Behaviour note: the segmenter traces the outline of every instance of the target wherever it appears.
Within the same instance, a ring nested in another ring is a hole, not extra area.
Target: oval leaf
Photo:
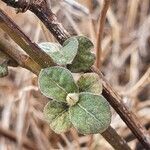
[[[68,107],[64,103],[60,103],[55,101],[52,101],[48,102],[46,106],[44,108],[44,116],[45,120],[49,123],[52,130],[54,130],[54,132],[59,133],[57,134],[62,133],[68,131],[72,125],[69,118]]]
[[[77,82],[77,83],[79,87],[79,91],[82,92],[90,92],[95,94],[99,94],[98,95],[102,93],[102,85],[101,81],[99,77],[96,73],[86,73],[82,75],[81,75]]]
[[[83,92],[84,93],[80,93],[79,100],[79,102],[75,105],[71,107],[70,107],[69,111],[70,119],[75,128],[81,133],[84,134],[92,134],[101,133],[107,129],[110,124],[111,120],[111,114],[109,105],[105,98],[101,96],[92,94],[91,93]]]
[[[59,44],[55,43],[52,43],[48,42],[40,43],[39,45],[46,53],[50,55],[54,62],[59,65],[64,65],[71,64],[77,53],[78,47],[78,40],[75,38],[70,38],[69,40],[65,41],[64,45],[63,46],[62,48]]]
[[[70,71],[62,67],[60,67],[56,66],[58,67],[53,67],[42,69],[40,72],[38,82],[40,90],[44,95],[48,97],[57,101],[58,101],[66,102],[66,97],[68,94],[69,93],[76,93],[78,92],[78,88],[74,81],[73,77]]]
[[[93,47],[93,43],[87,38],[83,36],[78,36],[74,37],[77,38],[79,44],[78,47],[78,51],[76,56],[73,61],[71,65],[67,65],[68,69],[72,71],[70,72],[80,72],[89,70],[90,68],[93,64],[95,60],[95,56],[91,51],[91,50]]]

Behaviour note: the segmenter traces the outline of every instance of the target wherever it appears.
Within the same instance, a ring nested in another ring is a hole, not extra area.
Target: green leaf
[[[81,75],[77,82],[77,83],[79,87],[79,91],[82,92],[90,92],[95,94],[99,94],[98,95],[102,93],[102,85],[101,81],[99,77],[96,73],[86,73],[82,75]]]
[[[38,46],[44,51],[51,56],[51,54],[52,54],[60,50],[61,49],[61,45],[57,43],[47,42],[41,42],[43,43],[39,43]]]
[[[72,125],[69,118],[68,108],[66,104],[54,101],[51,101],[47,103],[47,104],[44,108],[44,116],[45,120],[49,123],[52,130],[54,130],[54,132],[59,133],[57,134],[68,131]]]
[[[62,48],[59,44],[55,43],[52,43],[48,42],[40,43],[39,45],[43,51],[44,50],[48,55],[50,55],[52,59],[53,59],[56,64],[60,65],[64,65],[71,64],[77,53],[78,49],[78,40],[75,38],[72,38],[68,39],[64,44]]]
[[[77,55],[76,56],[73,61],[72,64],[68,65],[67,66],[68,69],[72,71],[70,72],[80,72],[89,70],[92,65],[93,65],[95,60],[95,56],[91,51],[91,50],[93,47],[93,43],[87,38],[83,36],[77,36],[74,38],[77,38],[78,42],[79,42]]]
[[[78,93],[78,87],[75,83],[72,75],[70,71],[62,67],[55,66],[57,67],[53,67],[42,69],[40,72],[38,82],[39,83],[39,87],[42,93],[46,96],[57,101],[66,102],[66,97],[68,94],[69,93]]]
[[[69,111],[70,119],[75,128],[81,133],[84,134],[92,134],[101,133],[107,129],[110,124],[111,120],[111,114],[109,105],[105,98],[101,96],[92,94],[87,92],[82,92],[84,93],[80,93],[79,98],[79,102],[75,105],[69,108]]]
[[[8,68],[6,64],[0,64],[0,77],[3,77],[8,75]]]
[[[8,75],[8,68],[7,63],[9,59],[10,58],[1,51],[0,52],[0,77],[4,77],[4,76]]]
[[[78,47],[79,44],[77,39],[73,37],[72,37],[68,39],[64,42],[64,43],[62,48],[61,48],[60,52],[63,53],[63,57],[65,58],[66,62],[65,64],[71,64],[76,55],[77,55]]]

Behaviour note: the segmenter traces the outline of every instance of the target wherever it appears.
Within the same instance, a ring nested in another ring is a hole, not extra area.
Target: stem
[[[98,68],[100,68],[101,64],[102,50],[101,42],[102,40],[104,28],[106,18],[106,14],[110,4],[111,0],[104,0],[104,4],[102,10],[100,14],[99,26],[97,38],[96,53],[96,59],[95,66]]]
[[[47,4],[46,0],[41,0],[40,2],[37,0],[33,0],[33,1],[29,3],[25,0],[21,0],[17,1],[13,0],[1,0],[8,4],[9,5],[16,8],[20,8],[24,10],[25,9],[27,8],[32,12],[40,19],[53,35],[59,42],[60,44],[64,44],[62,43],[71,36],[69,34],[58,21],[56,16],[49,8]]]
[[[4,129],[1,125],[0,128],[0,135],[2,135],[10,140],[14,141],[15,142],[19,141],[18,140],[16,135],[15,132],[8,129]],[[34,150],[38,149],[36,148],[36,144],[33,143],[28,139],[24,137],[22,139],[22,145],[26,148],[33,150]]]
[[[43,0],[39,6],[38,2],[37,4],[36,1],[32,4],[31,5],[28,9],[35,13],[36,15],[43,23],[49,30],[53,35],[59,42],[61,44],[63,44],[65,40],[66,40],[71,36],[68,33],[58,21],[56,15],[51,11],[47,5],[46,0]]]
[[[12,43],[6,40],[0,36],[0,50],[6,54],[10,56],[9,57],[16,61],[21,67],[25,68],[38,75],[40,70],[41,70],[41,67],[28,56],[19,50],[21,49],[17,48],[19,47],[12,44]]]
[[[133,113],[128,110],[126,106],[122,103],[122,99],[121,98],[113,89],[107,82],[101,72],[94,67],[92,67],[92,70],[98,74],[102,80],[104,89],[102,95],[108,100],[110,104],[116,111],[127,125],[138,139],[139,139],[139,141],[146,149],[150,149],[150,139],[148,134],[146,131],[138,121]],[[61,25],[62,24],[57,24],[57,26],[55,26],[55,29],[52,29],[52,24],[55,23],[53,19],[51,19],[51,14],[46,14],[50,16],[45,16],[40,10],[41,6],[37,7],[38,10],[35,9],[37,8],[33,6],[33,2],[32,4],[29,8],[34,14],[41,17],[38,17],[43,19],[41,19],[46,26],[52,33],[60,43],[63,43],[69,36],[68,32],[66,35],[66,32]],[[13,7],[23,8],[27,7],[27,2],[26,2],[23,0],[16,1],[10,0],[1,0]],[[62,30],[60,36],[57,32],[61,30]],[[42,6],[43,8],[41,11],[46,7]],[[39,12],[39,14],[36,14],[36,12]],[[37,1],[38,3],[38,0],[34,0]],[[40,2],[39,4],[36,5],[40,5]],[[50,10],[49,13],[51,12]],[[44,1],[46,0],[42,0]]]
[[[52,60],[49,55],[48,55],[43,51],[34,43],[32,43],[30,39],[23,33],[19,27],[0,9],[0,28],[2,28],[12,39],[13,40],[27,53],[30,57],[42,67],[46,67],[50,66],[55,65],[53,61]]]
[[[116,150],[131,150],[129,146],[127,144],[125,140],[119,136],[117,132],[110,126],[109,126],[106,131],[105,131],[102,133],[101,134],[105,139],[108,143],[110,143],[112,147]]]

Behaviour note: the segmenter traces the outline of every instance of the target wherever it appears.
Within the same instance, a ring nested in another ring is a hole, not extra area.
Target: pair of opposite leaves
[[[56,133],[60,133],[68,131],[73,125],[80,133],[85,134],[90,134],[101,133],[109,127],[111,119],[111,114],[109,105],[105,98],[100,95],[102,91],[102,85],[99,78],[97,74],[93,73],[86,73],[80,76],[80,77],[76,83],[75,82],[72,75],[70,71],[62,67],[55,66],[57,67],[53,67],[42,69],[39,75],[38,84],[39,82],[39,87],[42,93],[46,96],[52,99],[52,100],[48,102],[44,109],[44,116],[50,125],[50,126]]]
[[[66,66],[72,72],[76,72],[87,71],[93,64],[95,60],[95,56],[94,53],[91,53],[91,49],[93,48],[93,43],[87,38],[83,36],[75,36],[66,40],[62,46],[57,43],[45,42],[38,44],[40,48],[48,54],[53,60],[56,64]]]

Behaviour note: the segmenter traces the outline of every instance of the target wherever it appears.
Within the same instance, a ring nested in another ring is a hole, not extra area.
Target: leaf
[[[84,134],[92,134],[101,133],[107,129],[110,124],[111,120],[111,114],[109,105],[105,98],[101,96],[92,94],[87,92],[82,92],[84,93],[80,93],[79,98],[79,102],[75,105],[69,108],[69,111],[70,119],[75,128],[81,133]]]
[[[8,75],[8,69],[7,65],[3,64],[0,64],[0,78]]]
[[[0,52],[0,77],[4,77],[4,76],[8,75],[8,68],[7,64],[9,57],[6,55],[1,51]]]
[[[54,62],[59,65],[64,65],[71,64],[77,53],[78,49],[78,40],[75,38],[71,38],[66,41],[65,42],[62,48],[59,44],[55,43],[46,42],[42,43],[39,44],[40,48],[45,51],[48,55],[50,55]]]
[[[98,95],[102,93],[102,85],[101,81],[99,77],[96,73],[86,73],[82,75],[81,75],[77,82],[77,83],[79,87],[79,91],[82,92],[90,92],[94,94],[98,94]]]
[[[61,46],[61,45],[57,43],[47,42],[41,42],[43,43],[39,43],[38,46],[44,51],[51,56],[51,54],[52,54],[60,50]]]
[[[69,118],[68,107],[63,103],[58,102],[54,101],[49,101],[51,102],[48,102],[46,106],[44,108],[44,117],[48,123],[49,123],[52,130],[54,130],[54,132],[59,133],[57,134],[68,131],[72,125]]]
[[[42,69],[40,72],[38,82],[40,90],[44,95],[48,97],[57,101],[64,102],[66,102],[66,97],[68,94],[69,93],[78,93],[78,88],[74,81],[73,77],[70,71],[62,67],[55,66],[57,67],[53,67]]]
[[[71,64],[76,55],[77,55],[78,47],[79,44],[77,39],[73,37],[70,38],[64,42],[63,46],[60,51],[61,52],[63,53],[63,57],[66,59],[66,63],[64,64]]]
[[[76,56],[73,61],[72,64],[68,65],[67,66],[68,69],[72,71],[70,72],[80,72],[89,70],[90,68],[93,64],[95,60],[95,56],[94,53],[91,52],[91,50],[93,47],[93,43],[87,38],[83,36],[78,36],[74,37],[77,38],[79,43],[78,47],[78,51]]]

